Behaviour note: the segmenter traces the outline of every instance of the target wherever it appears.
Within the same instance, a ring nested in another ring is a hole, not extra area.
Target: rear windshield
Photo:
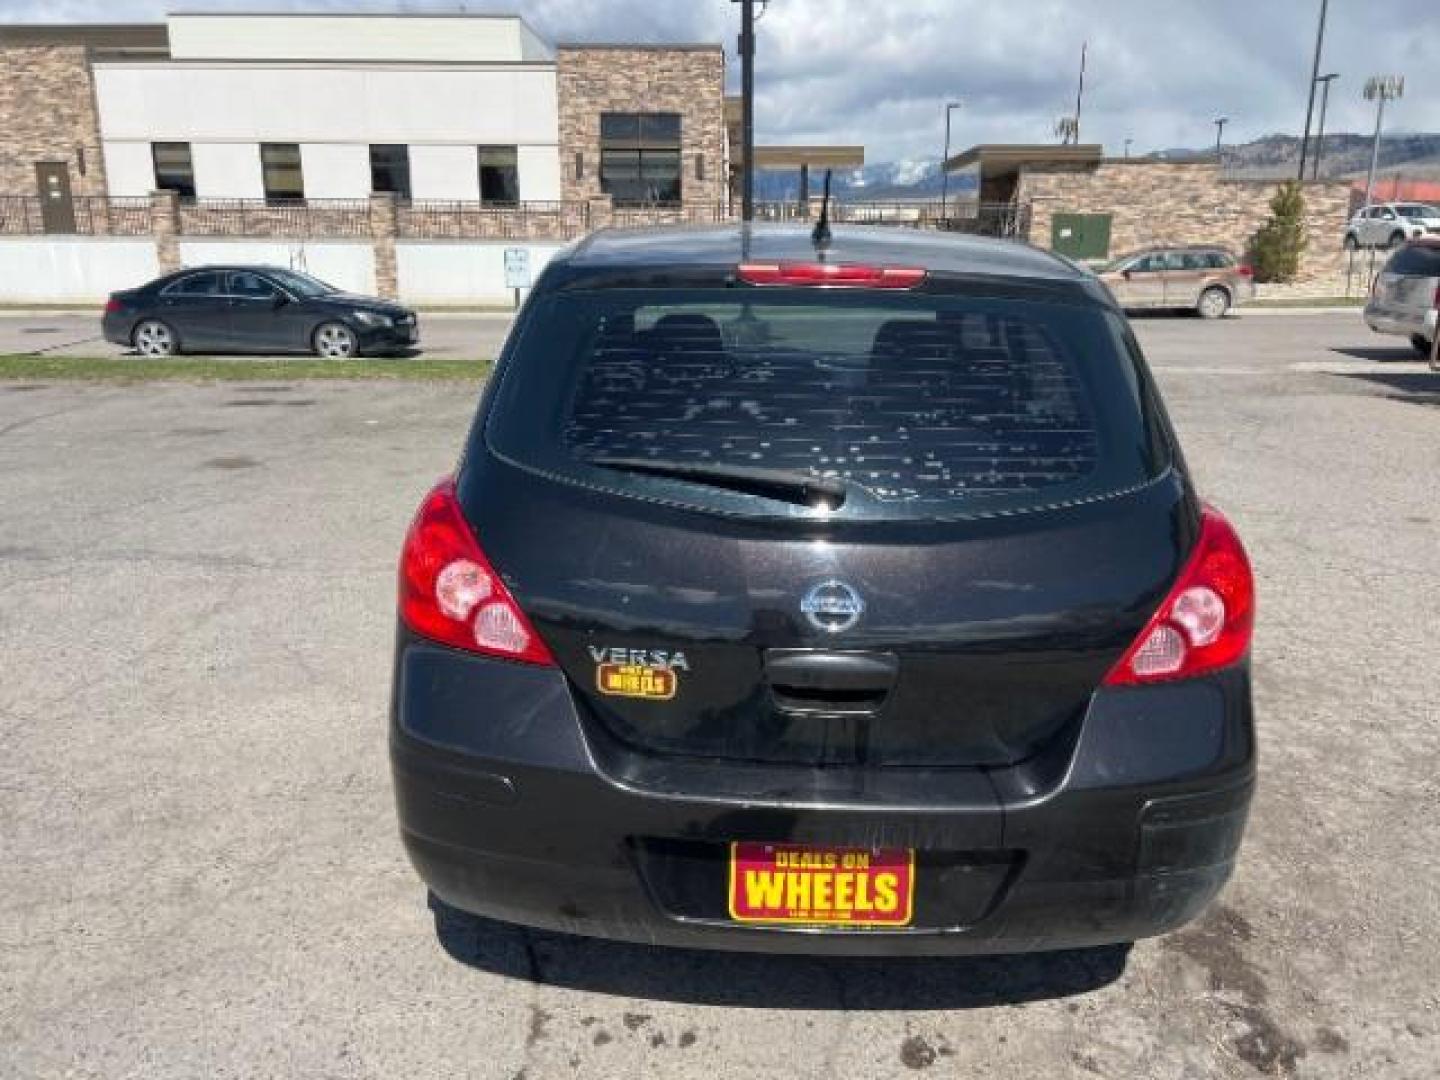
[[[1398,250],[1390,259],[1385,268],[1385,272],[1402,275],[1428,277],[1440,277],[1440,245],[1415,243],[1407,245]]]
[[[769,289],[696,291],[607,290],[553,294],[530,311],[502,380],[486,434],[492,450],[519,464],[594,487],[734,514],[813,515],[817,510],[723,483],[729,473],[829,478],[827,487],[844,491],[837,506],[820,508],[836,517],[877,518],[945,517],[1034,508],[1117,493],[1151,480],[1162,467],[1123,321],[1100,306],[1002,298]],[[677,477],[686,468],[706,475]]]

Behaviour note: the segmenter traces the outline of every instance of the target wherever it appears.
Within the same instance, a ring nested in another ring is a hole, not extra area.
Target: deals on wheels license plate
[[[880,849],[812,846],[782,843],[738,842],[731,843],[729,882],[729,912],[734,921],[749,923],[862,927],[908,926],[913,915],[914,865],[913,849]]]

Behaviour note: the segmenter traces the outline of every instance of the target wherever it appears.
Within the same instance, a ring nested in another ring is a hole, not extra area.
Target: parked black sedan
[[[146,356],[167,356],[183,351],[281,352],[312,352],[321,357],[340,358],[409,348],[418,342],[418,323],[414,311],[380,298],[345,293],[312,276],[289,269],[267,266],[206,266],[173,272],[138,288],[111,293],[101,322],[106,341],[129,347]]]

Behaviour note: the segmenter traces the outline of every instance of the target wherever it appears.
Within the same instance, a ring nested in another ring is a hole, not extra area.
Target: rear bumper
[[[1364,315],[1367,326],[1377,333],[1403,336],[1419,335],[1433,341],[1436,333],[1437,313],[1435,308],[1417,308],[1371,301],[1365,306]]]
[[[636,942],[752,951],[860,955],[995,953],[1101,945],[1162,933],[1193,918],[1226,882],[1235,861],[1255,782],[1248,671],[1242,667],[1200,683],[1098,694],[1075,731],[1030,763],[1003,770],[890,769],[871,773],[662,760],[619,746],[577,714],[560,673],[472,657],[412,640],[402,630],[392,711],[391,755],[402,837],[417,872],[441,900],[464,911],[547,929]],[[915,921],[904,930],[825,930],[740,927],[726,916],[724,886],[728,841],[750,839],[836,845],[914,847],[916,851]]]
[[[133,316],[112,314],[103,314],[101,325],[102,335],[107,342],[114,344],[128,347],[132,344],[131,335],[134,322]]]

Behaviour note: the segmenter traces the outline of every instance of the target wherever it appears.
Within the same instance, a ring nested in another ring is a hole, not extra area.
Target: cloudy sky
[[[1302,128],[1319,0],[891,0],[772,0],[758,27],[757,138],[765,142],[860,142],[871,162],[940,156],[944,102],[960,99],[953,135],[957,147],[985,141],[1048,141],[1055,117],[1072,110],[1081,43],[1088,39],[1089,55],[1082,137],[1119,153],[1129,137],[1135,152],[1174,146],[1207,146],[1213,141],[1215,116],[1230,116],[1227,141]],[[722,41],[733,61],[739,7],[728,0],[405,0],[391,3],[311,0],[0,0],[0,21],[111,21],[160,19],[167,7],[188,10],[253,9],[521,12],[550,40]],[[1360,96],[1367,75],[1395,72],[1407,76],[1406,98],[1387,109],[1387,130],[1440,131],[1440,0],[1331,0],[1322,71],[1336,71],[1327,130],[1370,131],[1374,110]]]

